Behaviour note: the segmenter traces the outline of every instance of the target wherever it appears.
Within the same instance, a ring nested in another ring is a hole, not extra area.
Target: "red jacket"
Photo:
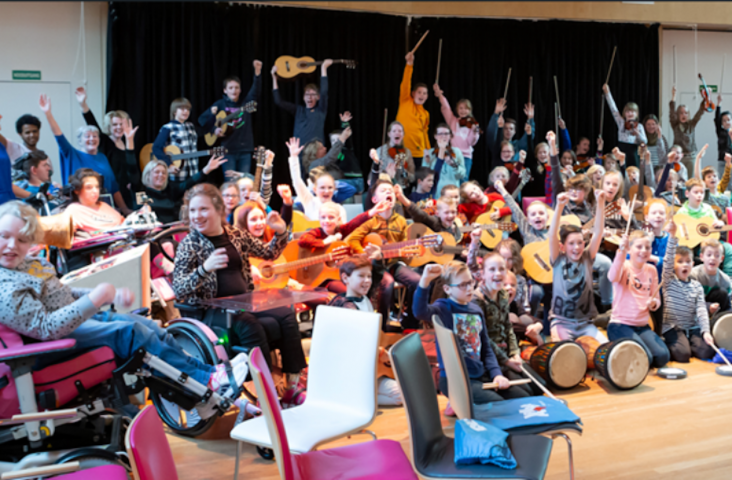
[[[491,193],[485,192],[489,200],[486,204],[482,205],[473,202],[463,203],[458,206],[458,212],[465,215],[469,223],[473,223],[478,216],[487,212],[495,201],[504,201],[503,197],[497,193]],[[510,208],[504,206],[499,211],[501,217],[512,214]]]

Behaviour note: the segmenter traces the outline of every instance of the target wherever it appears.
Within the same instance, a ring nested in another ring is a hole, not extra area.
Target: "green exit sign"
[[[711,91],[713,93],[717,93],[718,91],[718,86],[716,85],[707,85],[707,86]],[[701,84],[699,87],[699,88],[700,93],[703,89],[703,87]]]
[[[36,80],[41,81],[41,71],[12,70],[12,80]]]

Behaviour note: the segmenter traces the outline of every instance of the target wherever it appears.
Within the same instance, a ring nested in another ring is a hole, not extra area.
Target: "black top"
[[[227,267],[216,271],[218,287],[216,297],[224,297],[242,294],[247,292],[247,287],[242,272],[243,262],[236,249],[229,239],[226,233],[216,236],[206,236],[207,239],[211,241],[216,249],[225,248],[229,259]]]
[[[133,208],[133,203],[132,195],[128,187],[130,181],[128,177],[128,169],[126,161],[126,151],[118,148],[112,138],[106,134],[102,132],[101,128],[90,109],[89,111],[83,114],[85,120],[88,125],[97,127],[99,130],[99,135],[100,143],[98,148],[99,152],[104,154],[108,159],[123,198],[128,208]]]

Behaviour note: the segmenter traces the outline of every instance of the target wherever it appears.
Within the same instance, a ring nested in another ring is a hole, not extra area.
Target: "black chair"
[[[514,470],[507,470],[496,466],[482,465],[455,465],[454,460],[454,439],[446,436],[442,428],[438,404],[431,372],[427,358],[418,334],[413,333],[395,344],[389,352],[394,372],[402,393],[410,431],[411,460],[416,471],[421,477],[428,479],[466,479],[473,478],[538,480],[544,478],[554,440],[541,436],[531,435],[510,435],[507,442],[519,466]]]
[[[466,418],[483,420],[480,414],[475,412],[472,392],[463,353],[455,333],[443,325],[438,316],[433,316],[434,327],[438,345],[445,367],[448,383],[448,396],[452,406],[459,419]],[[574,479],[573,453],[571,440],[567,434],[570,431],[581,435],[583,431],[580,422],[561,422],[552,424],[526,426],[505,430],[511,434],[534,434],[547,435],[552,438],[561,437],[565,439],[568,445],[569,468],[570,480]]]

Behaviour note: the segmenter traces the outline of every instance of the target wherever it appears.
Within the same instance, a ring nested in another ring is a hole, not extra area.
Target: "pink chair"
[[[255,347],[250,354],[250,369],[259,399],[267,424],[280,475],[283,480],[301,480],[314,479],[321,480],[336,479],[340,480],[357,479],[366,480],[386,479],[396,480],[419,479],[413,471],[410,463],[399,443],[391,440],[376,440],[344,447],[309,452],[298,455],[291,454],[272,377],[260,349]]]

